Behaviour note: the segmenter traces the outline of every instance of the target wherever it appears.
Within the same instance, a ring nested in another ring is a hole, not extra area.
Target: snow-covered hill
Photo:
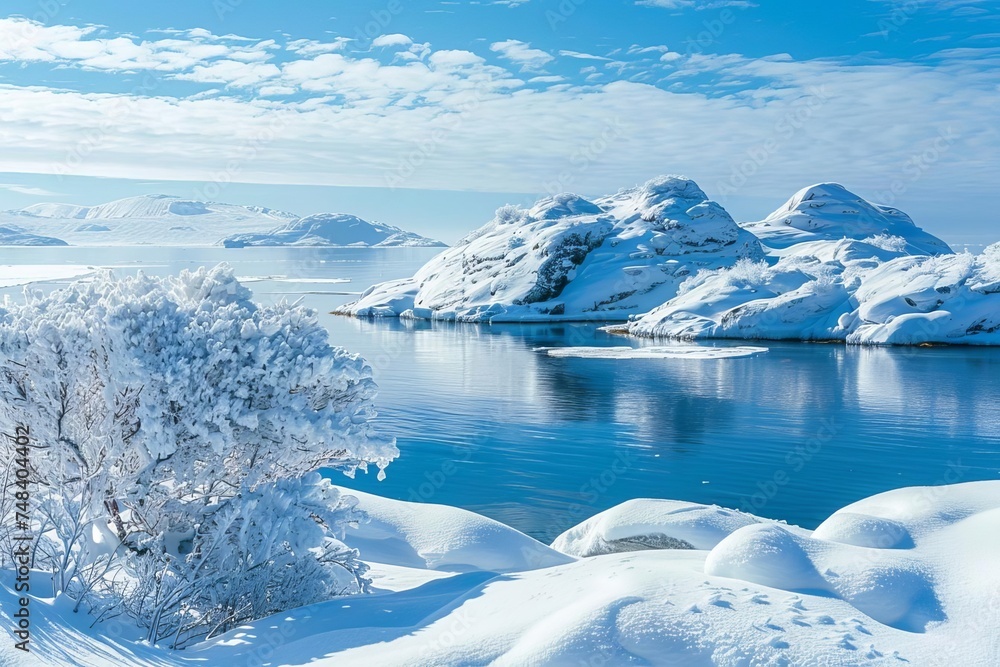
[[[702,272],[684,284],[675,298],[615,329],[642,337],[837,340],[858,344],[899,344],[948,343],[1000,345],[1000,243],[987,248],[980,255],[952,254],[947,245],[915,226],[902,212],[891,213],[896,225],[883,227],[881,233],[856,241],[862,234],[876,231],[865,217],[855,227],[838,203],[811,213],[811,231],[771,229],[765,239],[777,249],[771,263],[742,262],[729,269]],[[788,204],[804,205],[815,199],[830,201],[828,194],[836,193],[840,201],[856,197],[838,186],[815,186],[799,192]],[[773,221],[795,206],[787,205],[767,218]],[[792,213],[791,218],[800,226],[806,214]],[[874,206],[858,199],[856,210]],[[840,233],[840,240],[827,240]],[[749,227],[757,234],[761,227]]]
[[[222,244],[228,247],[267,246],[348,246],[375,247],[446,247],[446,244],[388,225],[369,222],[352,215],[342,214],[319,214],[295,220],[266,233],[233,235],[223,240]]]
[[[681,282],[701,269],[731,266],[741,258],[762,259],[762,247],[751,234],[739,228],[723,207],[709,200],[696,183],[683,177],[665,176],[592,202],[571,193],[541,199],[529,210],[508,206],[499,209],[493,220],[429,262],[413,278],[376,285],[357,301],[342,308],[340,312],[357,316],[397,316],[481,322],[548,320],[614,320],[655,307],[673,296]]]
[[[302,218],[295,214],[270,208],[198,201],[173,196],[153,194],[127,198],[91,207],[52,203],[38,204],[16,211],[0,212],[0,225],[12,225],[32,234],[54,237],[74,245],[149,245],[172,246],[213,245],[232,238],[247,239],[242,245],[332,245],[338,246],[367,245],[391,246],[444,245],[391,226],[371,224],[352,216],[323,214]]]
[[[64,246],[68,244],[61,239],[30,233],[19,227],[13,226],[0,226],[0,246]]]
[[[740,223],[742,227],[758,237],[764,246],[777,252],[803,242],[848,239],[862,240],[879,236],[899,237],[906,242],[897,249],[908,254],[935,254],[952,252],[947,244],[916,226],[908,215],[897,209],[869,202],[836,183],[821,183],[801,189],[781,207],[759,222]]]

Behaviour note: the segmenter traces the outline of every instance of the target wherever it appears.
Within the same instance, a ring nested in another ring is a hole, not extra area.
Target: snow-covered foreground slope
[[[81,246],[142,245],[176,246],[213,245],[235,235],[250,239],[242,245],[378,245],[382,247],[397,245],[437,245],[441,244],[393,227],[369,223],[352,216],[323,214],[302,218],[295,214],[268,208],[191,200],[165,195],[146,195],[123,199],[93,207],[64,204],[38,204],[16,211],[0,212],[0,224]],[[0,231],[0,246],[4,238]]]
[[[897,249],[908,254],[931,254],[950,253],[951,249],[946,243],[916,226],[908,215],[897,209],[869,202],[836,183],[822,183],[803,188],[764,220],[759,222],[741,223],[742,227],[757,236],[765,247],[777,252],[794,245],[809,241],[850,239],[861,240],[873,237],[886,236],[898,238]]]
[[[673,296],[682,280],[701,269],[729,266],[741,258],[763,258],[763,251],[754,236],[740,229],[725,210],[707,197],[692,180],[671,176],[651,180],[644,185],[591,201],[569,193],[541,199],[529,211],[510,206],[501,208],[493,220],[429,262],[412,278],[377,285],[339,312],[359,316],[398,316],[480,322],[624,319],[627,315],[646,311]]]
[[[892,490],[844,507],[812,531],[715,507],[670,501],[636,500],[602,513],[559,537],[554,546],[577,552],[612,553],[579,558],[563,556],[522,535],[460,509],[391,501],[360,493],[360,507],[372,513],[373,525],[355,532],[356,546],[367,546],[377,592],[292,610],[254,623],[175,654],[134,642],[134,631],[113,621],[89,630],[87,616],[71,613],[60,601],[33,600],[34,658],[18,654],[7,642],[0,650],[2,664],[29,665],[36,656],[53,656],[56,664],[105,665],[255,664],[282,665],[711,665],[734,666],[769,665],[1000,665],[1000,574],[995,566],[1000,547],[1000,481]],[[462,554],[462,567],[427,569],[426,554]],[[0,595],[0,607],[8,618],[16,607],[8,578]],[[503,574],[491,569],[497,563],[520,566]],[[639,551],[625,551],[631,541]]]
[[[445,244],[389,225],[371,223],[355,216],[343,214],[319,214],[299,219],[265,233],[239,234],[226,238],[221,242],[228,247],[267,246],[348,246],[377,247],[445,247]]]
[[[775,265],[743,263],[732,269],[700,274],[683,287],[677,297],[619,329],[635,335],[650,337],[839,340],[857,344],[905,344],[942,343],[1000,345],[1000,243],[989,247],[981,254],[907,255],[857,241],[803,243],[794,254],[784,257]]]

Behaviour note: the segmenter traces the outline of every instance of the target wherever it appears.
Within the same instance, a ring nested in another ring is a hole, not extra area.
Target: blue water
[[[673,498],[731,506],[812,528],[842,505],[878,492],[901,486],[999,478],[1000,468],[1000,349],[962,348],[864,349],[828,344],[765,343],[770,352],[757,357],[717,360],[608,360],[551,358],[534,348],[567,345],[637,345],[587,325],[481,326],[361,321],[324,314],[333,341],[371,360],[381,389],[379,403],[381,427],[397,436],[401,455],[380,484],[372,474],[339,483],[394,498],[450,504],[481,512],[548,542],[566,528],[605,508],[635,497]],[[260,281],[250,285],[261,299],[298,298],[325,313],[376,281],[409,275],[435,251],[332,249],[68,249],[0,250],[0,263],[140,263],[148,273],[164,274],[206,263],[229,261],[240,275],[349,279],[343,284]]]

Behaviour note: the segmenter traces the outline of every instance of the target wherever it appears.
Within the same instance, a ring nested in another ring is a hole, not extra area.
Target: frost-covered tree
[[[109,274],[47,294],[28,293],[24,302],[0,307],[0,417],[5,434],[22,424],[31,429],[31,465],[38,484],[34,501],[35,567],[52,571],[55,589],[100,610],[121,607],[149,629],[149,640],[179,644],[243,621],[327,597],[365,590],[364,567],[341,541],[343,526],[359,519],[352,503],[313,471],[326,466],[351,474],[372,464],[381,471],[397,454],[393,441],[372,431],[374,383],[365,360],[330,346],[327,333],[310,310],[287,305],[259,306],[225,266],[164,279],[141,276],[117,280]]]

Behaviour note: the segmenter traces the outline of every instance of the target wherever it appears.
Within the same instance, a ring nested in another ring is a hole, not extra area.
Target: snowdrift
[[[241,234],[228,237],[221,242],[227,247],[268,246],[350,246],[373,247],[445,247],[445,244],[389,225],[371,223],[355,216],[343,214],[320,214],[298,219],[264,234]]]
[[[560,555],[511,529],[482,532],[489,521],[458,509],[393,501],[359,493],[359,507],[372,514],[374,527],[348,531],[347,543],[370,544],[366,530],[386,531],[410,550],[369,549],[376,594],[328,601],[265,618],[175,654],[135,641],[135,631],[114,619],[90,629],[86,615],[72,614],[61,600],[32,599],[36,655],[54,656],[61,664],[100,665],[273,664],[288,665],[603,664],[694,665],[987,665],[1000,663],[1000,597],[995,558],[1000,548],[1000,481],[897,489],[862,500],[836,512],[813,531],[714,507],[674,501],[634,500],[599,514],[557,538],[555,546],[587,551],[596,535],[603,540],[660,534],[686,541],[688,545],[637,543],[635,548],[579,558]],[[515,564],[522,549],[556,555],[541,563],[529,559],[506,573],[476,568],[464,557],[468,572],[429,570],[410,558],[426,547],[451,552],[465,543],[499,563]],[[10,665],[32,664],[8,644],[0,649],[0,661]],[[7,586],[0,588],[0,607],[7,614],[17,602]]]
[[[726,211],[707,197],[693,181],[675,175],[654,179],[641,186],[591,201],[569,193],[541,199],[529,210],[508,206],[499,209],[493,220],[429,262],[414,277],[373,286],[355,303],[344,306],[339,312],[361,317],[387,316],[477,322],[621,319],[657,306],[675,294],[681,282],[701,269],[730,266],[741,258],[762,259],[762,247],[751,234],[739,228]]]

